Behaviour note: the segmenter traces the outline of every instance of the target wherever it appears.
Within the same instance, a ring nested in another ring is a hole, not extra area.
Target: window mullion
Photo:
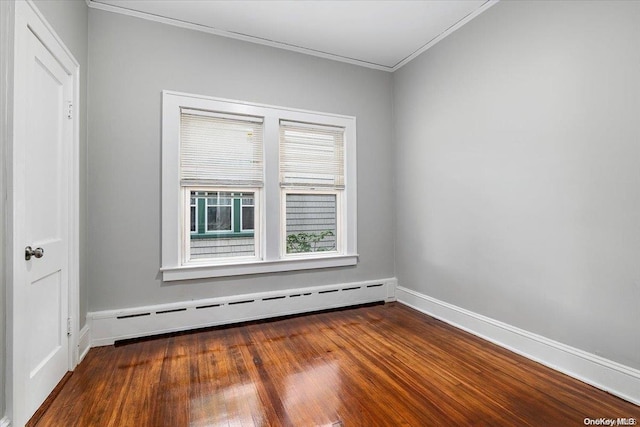
[[[197,206],[197,234],[204,234],[206,231],[206,198],[196,198]]]
[[[262,218],[265,232],[264,247],[265,260],[276,260],[280,258],[280,235],[281,231],[280,216],[280,196],[279,173],[279,118],[275,116],[266,116],[264,122],[264,149],[265,183],[263,195],[263,203]]]
[[[240,218],[241,212],[241,199],[238,197],[234,197],[233,200],[233,225],[232,232],[237,233],[241,232],[241,222]]]

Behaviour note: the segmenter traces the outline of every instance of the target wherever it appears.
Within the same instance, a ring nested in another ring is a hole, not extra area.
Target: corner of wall
[[[78,351],[77,364],[80,364],[85,357],[89,351],[91,347],[91,327],[89,319],[86,319],[86,323],[80,330],[78,339],[77,343],[78,347]]]

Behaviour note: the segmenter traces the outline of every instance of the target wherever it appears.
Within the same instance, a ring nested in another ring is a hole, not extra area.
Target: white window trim
[[[173,281],[323,268],[357,265],[357,212],[356,121],[355,117],[259,104],[163,90],[162,122],[162,264],[160,269],[164,281]],[[260,208],[256,209],[255,230],[258,259],[226,259],[221,262],[184,263],[183,228],[188,226],[182,217],[186,214],[184,198],[180,185],[180,150],[179,137],[181,108],[211,111],[218,111],[222,113],[258,117],[264,117],[264,145],[265,166],[264,187],[256,197],[256,203]],[[284,233],[281,222],[282,189],[280,188],[278,164],[279,120],[323,124],[345,128],[345,190],[341,201],[343,212],[341,227],[341,253],[314,254],[297,257],[284,255],[283,241],[281,237]]]

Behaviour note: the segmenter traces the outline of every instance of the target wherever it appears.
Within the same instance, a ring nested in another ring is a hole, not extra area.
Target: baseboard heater
[[[92,312],[87,315],[91,330],[91,346],[111,345],[116,341],[194,329],[290,315],[381,301],[394,301],[396,279],[353,283],[240,295],[235,296],[150,306],[129,309]]]

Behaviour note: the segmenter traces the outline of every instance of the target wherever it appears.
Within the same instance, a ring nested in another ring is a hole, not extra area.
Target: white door
[[[54,54],[58,49],[51,45],[58,40],[43,33],[48,31],[28,4],[20,1],[16,3],[13,165],[13,347],[13,374],[14,424],[21,425],[30,418],[72,365],[68,332],[71,234],[72,167],[74,134],[74,125],[72,101],[74,97],[74,80],[72,71],[63,66],[64,62]]]

